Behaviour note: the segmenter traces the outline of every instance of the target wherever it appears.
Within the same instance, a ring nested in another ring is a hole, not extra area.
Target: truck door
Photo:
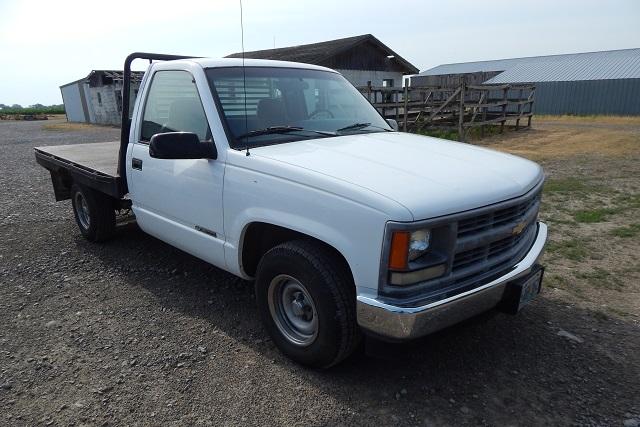
[[[129,144],[127,159],[128,184],[134,212],[140,227],[146,232],[172,245],[220,267],[224,266],[222,194],[224,161],[205,159],[186,159],[172,160],[152,158],[149,154],[149,141],[154,134],[165,132],[185,131],[197,134],[201,141],[211,140],[211,130],[193,76],[187,71],[155,71],[141,112],[142,118],[137,139]]]

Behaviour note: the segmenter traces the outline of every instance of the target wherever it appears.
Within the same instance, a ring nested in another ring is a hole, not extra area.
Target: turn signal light
[[[410,234],[409,232],[397,231],[392,234],[389,262],[389,268],[395,270],[405,270],[408,266],[408,257]]]

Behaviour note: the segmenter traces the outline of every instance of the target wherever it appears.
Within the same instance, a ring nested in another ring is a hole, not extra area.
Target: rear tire
[[[88,188],[74,184],[71,189],[71,197],[74,214],[77,224],[83,236],[88,240],[92,242],[99,242],[107,240],[112,237],[115,232],[115,210],[113,206],[113,201],[109,196]]]
[[[262,258],[258,266],[256,284],[256,297],[258,309],[266,329],[279,349],[287,356],[297,362],[311,367],[328,368],[347,358],[357,347],[361,339],[361,335],[356,319],[356,307],[355,288],[350,273],[342,260],[330,249],[318,243],[300,240],[281,244],[268,251]]]

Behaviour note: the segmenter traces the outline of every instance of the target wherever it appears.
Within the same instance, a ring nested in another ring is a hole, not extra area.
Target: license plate
[[[540,290],[543,273],[543,269],[539,269],[539,270],[527,279],[521,286],[521,290],[519,302],[518,307],[518,311],[536,297]]]

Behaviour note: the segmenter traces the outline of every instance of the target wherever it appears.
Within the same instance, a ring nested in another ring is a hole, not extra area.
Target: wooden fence
[[[469,129],[480,126],[483,137],[486,125],[500,125],[501,134],[507,122],[513,122],[516,130],[530,127],[536,86],[511,84],[499,85],[468,85],[463,82],[457,87],[415,87],[395,88],[366,86],[357,88],[381,113],[386,118],[396,120],[404,131],[412,131],[420,129],[453,129],[457,130],[460,141],[464,141]]]

